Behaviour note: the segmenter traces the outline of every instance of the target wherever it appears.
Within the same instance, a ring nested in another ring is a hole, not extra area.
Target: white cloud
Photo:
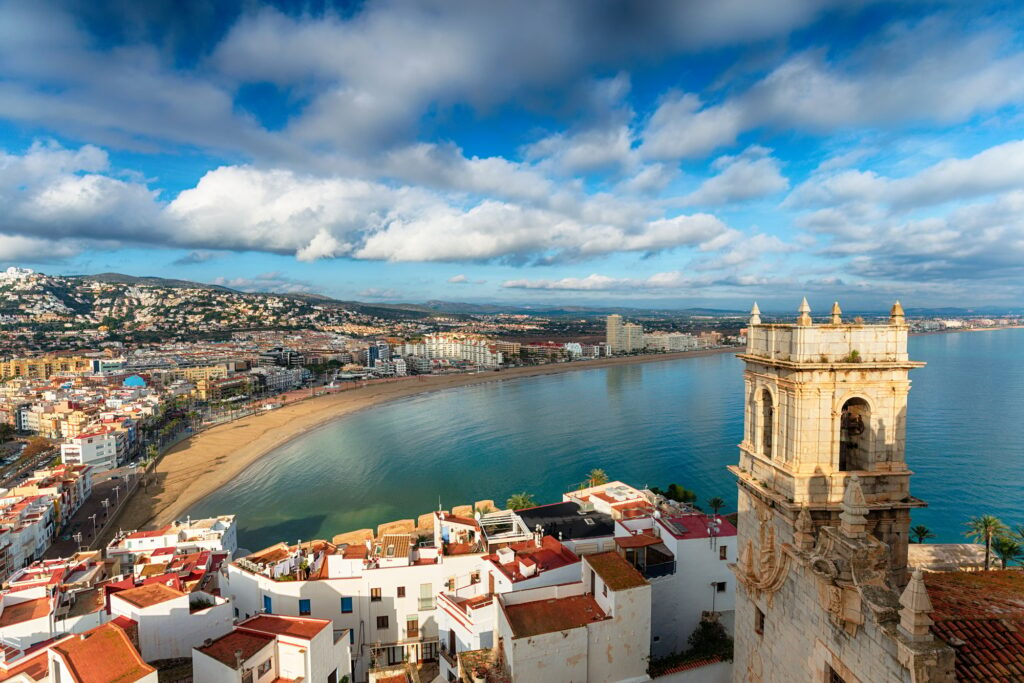
[[[721,156],[711,166],[720,172],[703,182],[697,190],[684,198],[686,204],[709,206],[727,204],[763,197],[780,192],[788,188],[789,182],[781,173],[779,161],[770,154],[771,150],[755,146],[749,148],[737,156]]]
[[[595,273],[582,278],[569,277],[556,280],[529,280],[525,279],[509,280],[502,283],[502,288],[517,289],[579,291],[612,291],[635,290],[678,289],[688,286],[693,282],[686,279],[679,270],[654,274],[646,279],[616,278]]]
[[[464,274],[461,274],[450,277],[447,281],[448,283],[457,284],[464,284],[469,282],[469,280]]]
[[[252,278],[238,277],[234,278],[220,277],[213,279],[210,283],[244,292],[268,292],[294,294],[312,293],[313,288],[307,283],[287,277],[277,271],[259,274]]]

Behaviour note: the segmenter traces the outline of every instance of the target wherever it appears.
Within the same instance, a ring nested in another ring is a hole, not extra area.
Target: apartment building
[[[479,367],[491,368],[500,366],[503,362],[503,356],[494,341],[485,338],[466,335],[440,334],[428,334],[423,337],[423,343],[425,354],[429,359],[463,360]]]
[[[222,553],[231,558],[237,550],[237,528],[235,515],[222,515],[216,517],[193,520],[189,518],[183,521],[177,521],[154,530],[141,531],[133,530],[120,532],[106,547],[106,556],[128,566],[150,557],[157,550],[171,550],[176,554],[182,554],[202,552]]]
[[[103,427],[95,430],[83,433],[68,439],[67,443],[61,444],[61,461],[66,465],[91,467],[95,473],[101,473],[114,468],[128,455],[128,436],[126,432],[112,427]]]

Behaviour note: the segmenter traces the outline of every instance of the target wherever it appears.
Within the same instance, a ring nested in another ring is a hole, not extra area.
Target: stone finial
[[[900,598],[900,631],[907,637],[913,640],[924,640],[931,639],[930,628],[934,621],[929,616],[933,609],[925,584],[921,570],[919,568],[914,571],[910,580]]]
[[[831,324],[838,325],[842,323],[842,319],[841,316],[842,312],[838,303],[836,300],[833,305],[831,312]]]
[[[800,511],[795,521],[795,532],[794,537],[795,543],[798,549],[806,551],[812,549],[814,545],[813,523],[807,506],[803,506]]]
[[[857,475],[853,475],[847,481],[842,502],[840,518],[841,523],[840,528],[845,535],[851,538],[864,538],[866,534],[867,521],[866,517],[869,511],[860,483],[860,479]]]
[[[749,325],[751,326],[760,325],[761,321],[759,307],[755,301],[750,312]]]
[[[905,313],[899,301],[896,300],[891,309],[889,322],[893,325],[905,325]]]
[[[804,297],[798,310],[799,314],[797,321],[797,326],[812,326],[812,321],[810,315],[811,309],[807,301],[806,297]]]

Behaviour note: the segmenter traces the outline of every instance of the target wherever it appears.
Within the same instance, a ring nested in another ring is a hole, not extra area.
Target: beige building
[[[0,361],[0,379],[20,377],[26,379],[48,379],[54,375],[66,373],[87,373],[92,371],[92,363],[91,359],[79,356],[68,356],[49,355],[39,357],[14,359],[6,361]]]
[[[645,343],[643,329],[640,325],[633,323],[623,323],[622,315],[614,314],[606,317],[606,341],[612,354],[619,353],[627,353],[643,349]]]
[[[738,466],[729,467],[738,479],[738,546],[734,681],[813,681],[819,683],[895,681],[940,683],[953,680],[954,651],[933,637],[929,629],[931,605],[919,574],[907,576],[907,549],[911,510],[925,504],[909,494],[910,471],[905,460],[905,430],[910,370],[924,365],[908,359],[907,327],[898,301],[885,325],[844,324],[837,303],[827,324],[813,324],[805,299],[795,324],[762,325],[756,304],[751,316],[746,352],[739,356],[745,363],[745,427]]]

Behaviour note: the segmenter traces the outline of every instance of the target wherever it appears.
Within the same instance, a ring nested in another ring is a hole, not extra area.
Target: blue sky
[[[837,298],[849,308],[881,307],[898,297],[910,306],[1020,305],[1024,274],[1024,10],[1015,3],[839,0],[590,2],[381,2],[347,3],[168,2],[0,2],[0,263],[59,273],[118,271],[219,283],[247,290],[308,291],[371,301],[446,300],[656,306],[788,307],[805,294],[818,311]]]

